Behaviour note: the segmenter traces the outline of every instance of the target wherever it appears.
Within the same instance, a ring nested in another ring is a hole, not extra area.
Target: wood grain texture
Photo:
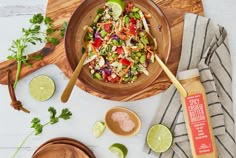
[[[52,153],[51,152],[54,147],[54,149],[58,149],[58,145],[60,145],[59,149],[60,149],[62,144],[65,147],[62,149],[66,148],[68,149],[67,153],[70,153],[65,156],[65,155],[62,155],[62,157],[64,156],[69,158],[70,154],[74,152],[75,155],[78,155],[73,157],[77,157],[77,156],[82,158],[83,156],[91,158],[95,158],[95,156],[93,153],[87,146],[80,142],[74,139],[65,137],[58,137],[60,138],[56,138],[49,140],[41,145],[41,147],[40,145],[33,154],[32,157],[33,158],[39,157],[41,155],[46,156],[43,154],[54,154]],[[52,157],[47,157],[46,155],[47,158],[51,158]],[[49,148],[49,152],[48,150]],[[72,152],[71,150],[72,148]],[[64,153],[66,154],[66,152]],[[51,155],[53,156],[55,155]],[[58,156],[57,158],[59,158]]]
[[[171,71],[175,74],[177,70],[178,64],[180,57],[182,39],[183,27],[183,19],[186,12],[190,12],[199,14],[203,16],[203,8],[201,0],[154,0],[159,6],[162,10],[166,16],[169,23],[171,29],[172,41],[172,49],[168,60],[167,65]],[[62,38],[62,42],[57,46],[53,48],[46,44],[46,49],[44,48],[36,53],[41,53],[46,57],[41,61],[32,61],[33,68],[28,67],[24,65],[20,77],[21,78],[42,67],[49,64],[55,64],[62,70],[65,75],[69,77],[72,75],[72,71],[66,58],[64,50],[64,42]],[[162,72],[158,79],[149,86],[142,90],[132,95],[124,96],[103,95],[89,89],[77,80],[77,86],[91,94],[105,99],[123,101],[129,101],[136,100],[152,96],[161,92],[169,87],[171,83],[167,76]],[[48,3],[46,15],[50,17],[54,20],[54,26],[59,27],[64,21],[68,21],[74,11],[82,2],[82,0],[49,0]],[[16,62],[12,61],[6,61],[0,64],[0,84],[7,84],[6,72],[8,69],[12,69],[12,80],[14,80],[16,69]]]
[[[89,156],[87,155],[81,150],[80,149],[70,145],[64,144],[51,144],[46,146],[37,152],[33,157],[34,158],[76,158],[74,157],[83,158],[89,158]]]

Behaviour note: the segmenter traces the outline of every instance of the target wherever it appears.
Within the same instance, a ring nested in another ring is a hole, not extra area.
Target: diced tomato
[[[123,54],[124,52],[123,48],[121,47],[117,47],[116,52],[119,54]]]
[[[103,81],[108,81],[108,76],[105,72],[101,75],[103,76]]]
[[[114,78],[113,78],[110,76],[108,76],[108,81],[112,83],[114,83],[119,80],[119,77],[117,76]]]
[[[93,45],[94,47],[99,48],[101,45],[103,41],[99,38],[95,38]]]
[[[137,33],[137,26],[135,24],[131,24],[133,25],[130,25],[129,30],[130,28],[130,33],[134,35],[138,34]]]
[[[148,61],[151,57],[151,53],[147,53],[146,59],[147,57]]]
[[[111,29],[111,24],[109,23],[105,24],[104,25],[104,30],[109,33],[110,33]]]
[[[126,9],[127,12],[131,12],[133,8],[134,4],[131,2],[129,2],[126,8]]]
[[[124,65],[128,66],[132,63],[130,61],[124,58],[120,60],[120,64],[121,63]]]
[[[131,24],[136,24],[137,21],[133,16],[130,20]]]

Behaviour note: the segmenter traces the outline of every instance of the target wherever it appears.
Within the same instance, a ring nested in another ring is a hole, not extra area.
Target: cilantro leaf
[[[42,60],[43,58],[44,57],[40,54],[38,54],[29,58],[32,60],[33,59],[38,60]]]
[[[52,19],[49,17],[45,17],[44,22],[46,25],[51,25],[52,23]]]
[[[57,116],[56,118],[52,118],[50,119],[50,123],[53,124],[57,123],[59,120],[59,118]]]
[[[57,113],[55,108],[51,107],[50,106],[48,110],[50,113],[50,123],[53,124],[57,123],[59,120],[57,116],[56,118],[56,113]]]
[[[56,46],[57,45],[61,42],[56,38],[52,37],[47,37],[46,40]]]
[[[35,26],[31,29],[29,29],[30,33],[34,34],[39,33],[39,32],[41,28],[41,26],[39,25],[33,25]]]
[[[41,43],[42,43],[42,38],[33,36],[32,38],[31,36],[32,40],[37,41]]]
[[[42,23],[44,18],[42,14],[40,12],[39,14],[33,15],[34,16],[30,19],[30,23],[35,24],[41,24]]]
[[[17,59],[13,56],[7,56],[8,61],[9,60],[12,60]]]
[[[40,123],[40,122],[39,118],[33,118],[31,122],[32,124],[36,124]]]
[[[39,124],[36,124],[34,128],[35,134],[36,135],[37,135],[41,134],[43,129],[43,125]]]
[[[72,114],[66,107],[65,109],[63,109],[59,117],[60,118],[61,118],[65,120],[71,119],[69,118],[73,115]]]
[[[66,29],[67,29],[67,24],[68,26],[67,22],[64,21],[62,25],[62,27],[60,31],[61,38],[62,37],[64,37]]]
[[[83,55],[86,51],[86,48],[84,47],[82,47],[82,53]]]
[[[50,113],[50,119],[55,118],[56,117],[56,113],[57,113],[55,108],[51,107],[50,106],[48,110]]]
[[[104,10],[103,8],[99,8],[97,11],[97,14],[103,14]]]
[[[42,131],[43,125],[40,124],[40,120],[38,118],[34,118],[34,120],[33,118],[31,122],[32,124],[31,128],[34,128],[35,135],[37,135],[41,133]]]
[[[47,34],[49,35],[53,33],[54,32],[56,31],[52,28],[50,27],[46,29]]]

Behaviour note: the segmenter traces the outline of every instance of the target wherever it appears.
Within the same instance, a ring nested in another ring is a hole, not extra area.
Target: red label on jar
[[[211,153],[213,150],[209,127],[207,119],[206,111],[202,94],[194,94],[196,95],[189,96],[185,99],[187,110],[190,128],[190,129],[192,133],[192,137],[194,145],[195,150],[197,155],[205,154],[207,153]]]

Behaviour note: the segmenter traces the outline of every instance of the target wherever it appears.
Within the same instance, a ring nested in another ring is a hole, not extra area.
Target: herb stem
[[[29,138],[31,136],[34,134],[37,135],[41,134],[43,132],[43,128],[48,125],[51,125],[56,123],[59,122],[59,119],[67,120],[71,118],[72,114],[67,108],[63,109],[62,108],[61,115],[60,113],[57,117],[56,114],[56,109],[52,107],[49,107],[48,111],[50,112],[50,120],[46,123],[42,125],[40,122],[40,121],[37,117],[32,119],[31,124],[32,122],[31,128],[35,128],[34,129],[29,135],[27,135],[20,145],[16,150],[11,158],[15,158],[15,157],[19,151],[25,143]]]
[[[14,88],[15,88],[18,82],[21,70],[22,65],[22,61],[17,61],[17,69],[16,76],[14,84]]]
[[[48,122],[44,124],[43,127],[47,126],[47,125],[51,123],[49,122]]]
[[[17,154],[21,148],[25,143],[32,134],[33,136],[34,131],[32,131],[29,135],[25,137],[25,138],[15,152],[11,158],[14,158]]]
[[[20,74],[22,66],[22,61],[21,60],[17,60],[17,70],[14,84],[14,88],[15,88],[19,79]],[[17,43],[18,50],[17,48],[17,53],[16,56],[17,54],[17,59],[20,59],[23,54],[24,48],[20,42],[18,45]]]
[[[14,158],[22,147],[28,139],[29,137],[33,135],[35,131],[33,131],[28,135],[27,135],[20,145],[15,152],[11,158]],[[48,122],[44,124],[43,127],[47,126],[47,125],[51,123],[49,122]]]

